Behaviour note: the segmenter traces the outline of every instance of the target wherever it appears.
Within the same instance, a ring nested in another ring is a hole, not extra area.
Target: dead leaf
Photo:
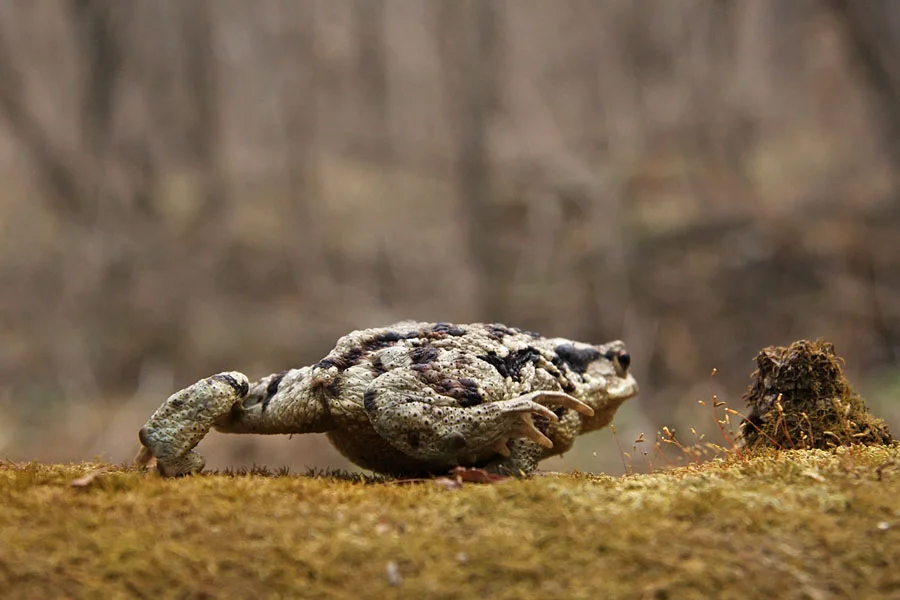
[[[435,484],[449,491],[459,490],[462,486],[462,482],[456,479],[452,479],[447,477],[443,477],[439,478],[436,478],[432,480]]]
[[[391,586],[397,587],[402,584],[402,578],[400,574],[398,564],[394,561],[389,561],[386,566],[386,574],[388,582]]]
[[[459,467],[456,467],[452,472],[453,476],[460,482],[494,484],[502,482],[508,479],[508,477],[490,473],[483,469]]]
[[[392,529],[391,525],[384,521],[379,521],[375,527],[375,533],[378,535],[383,535],[391,531]]]

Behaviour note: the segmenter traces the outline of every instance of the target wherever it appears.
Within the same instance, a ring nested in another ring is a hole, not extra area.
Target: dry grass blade
[[[86,474],[71,481],[69,486],[76,488],[84,488],[89,487],[92,483],[96,481],[98,477],[107,472],[107,468],[103,467],[89,472]]]

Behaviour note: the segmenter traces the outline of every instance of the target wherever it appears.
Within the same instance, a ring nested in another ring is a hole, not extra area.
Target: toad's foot
[[[248,393],[249,383],[246,376],[237,372],[225,372],[199,381],[191,386],[172,395],[165,402],[150,418],[140,431],[139,436],[142,447],[135,460],[136,465],[145,466],[152,458],[156,458],[158,471],[165,476],[179,476],[202,470],[206,461],[192,450],[215,424],[228,416],[234,408]]]
[[[510,457],[508,443],[511,439],[522,438],[531,440],[548,449],[553,447],[553,442],[535,426],[533,416],[537,415],[554,422],[558,421],[559,417],[545,406],[558,406],[572,409],[579,413],[589,417],[595,413],[591,407],[577,399],[563,392],[549,391],[536,391],[498,404],[507,405],[506,409],[511,414],[519,413],[520,419],[513,422],[508,432],[498,439],[494,449],[503,456]]]

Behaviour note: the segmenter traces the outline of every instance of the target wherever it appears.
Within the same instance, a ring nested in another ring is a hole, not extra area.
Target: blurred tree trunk
[[[328,226],[318,208],[322,193],[318,164],[319,134],[317,123],[319,112],[318,100],[321,84],[316,32],[317,20],[315,1],[296,2],[284,1],[284,22],[276,52],[281,52],[291,65],[285,69],[281,88],[281,108],[284,125],[285,161],[288,188],[291,198],[288,214],[298,234],[285,241],[288,258],[298,293],[313,294],[319,286],[311,285],[311,278],[319,275],[340,279],[343,270],[338,253],[331,253],[325,246],[321,229]],[[328,263],[326,270],[319,268],[321,260]]]
[[[112,121],[122,64],[122,52],[118,37],[119,31],[113,20],[113,3],[108,0],[72,0],[70,7],[74,27],[79,44],[83,48],[84,60],[87,66],[87,77],[82,104],[82,134],[87,146],[101,156],[109,150],[112,132]]]
[[[884,122],[882,141],[896,167],[900,170],[900,38],[900,19],[895,14],[897,5],[891,0],[828,0],[828,5],[838,19],[848,42],[862,67],[862,72],[876,96]]]
[[[387,57],[387,49],[385,37],[385,0],[356,0],[354,4],[354,24],[357,37],[356,75],[360,89],[357,106],[358,128],[356,134],[361,152],[366,159],[389,165],[393,162],[394,149],[392,144]]]
[[[201,207],[195,220],[195,231],[209,231],[209,238],[204,243],[218,238],[221,227],[227,216],[227,192],[221,165],[220,149],[222,144],[221,137],[219,80],[215,46],[216,42],[208,0],[192,0],[182,5],[181,30],[185,52],[184,65],[184,74],[192,102],[193,118],[186,131],[193,161],[199,171]]]
[[[72,321],[78,322],[76,337],[54,345],[51,353],[60,381],[75,381],[74,386],[83,392],[96,384],[116,385],[135,377],[143,359],[142,347],[121,332],[139,321],[133,301],[138,275],[152,253],[158,251],[159,223],[155,196],[158,165],[145,139],[146,131],[116,128],[115,121],[122,101],[120,89],[126,68],[131,12],[113,0],[71,0],[59,6],[61,16],[72,32],[73,52],[84,74],[76,94],[80,101],[76,125],[80,138],[74,148],[63,148],[53,125],[32,114],[22,74],[27,58],[16,56],[0,38],[0,105],[18,138],[28,150],[37,173],[37,184],[48,190],[44,196],[61,226],[57,237],[61,251],[58,258],[60,297],[50,318],[59,320],[59,330],[72,329]],[[151,346],[166,332],[153,328]]]
[[[80,175],[86,183],[93,212],[90,224],[92,232],[100,234],[102,253],[93,261],[96,271],[94,284],[81,299],[88,307],[71,306],[70,312],[86,312],[90,325],[84,332],[84,347],[94,349],[91,367],[98,384],[107,388],[132,385],[136,380],[149,354],[167,354],[176,334],[168,327],[142,326],[139,308],[134,301],[143,271],[158,261],[162,233],[157,193],[159,166],[148,142],[149,125],[141,123],[133,127],[115,127],[116,115],[123,109],[122,84],[124,75],[134,57],[129,36],[132,31],[133,13],[114,0],[71,0],[69,13],[79,55],[85,70],[82,91],[81,122],[81,144],[91,162]],[[84,266],[77,251],[68,262],[66,278]],[[72,243],[86,243],[79,235]],[[91,252],[89,242],[83,251]]]
[[[113,3],[105,0],[71,0],[61,6],[74,31],[77,49],[85,68],[85,80],[82,88],[80,129],[87,156],[60,148],[55,139],[55,132],[39,121],[29,108],[23,70],[13,50],[0,34],[0,105],[11,128],[28,152],[38,174],[37,183],[47,191],[45,197],[52,210],[69,222],[89,227],[98,216],[102,200],[99,164],[110,150],[112,121],[118,80],[121,72],[121,50],[113,17]]]
[[[506,304],[509,275],[493,246],[494,216],[489,138],[491,119],[500,104],[498,85],[500,74],[500,16],[496,2],[490,0],[441,0],[437,5],[437,36],[448,115],[447,119],[455,146],[454,171],[457,196],[460,202],[470,257],[476,279],[476,303],[479,319],[502,320]]]
[[[878,130],[882,132],[880,142],[893,164],[895,172],[895,207],[900,206],[900,194],[896,194],[900,167],[900,39],[900,18],[896,13],[896,3],[884,0],[829,0],[828,5],[838,19],[846,39],[860,66],[863,76],[874,93],[880,120]],[[890,269],[879,268],[878,256],[883,254],[883,247],[871,242],[863,253],[863,277],[868,283],[871,302],[872,328],[879,340],[885,354],[896,367],[900,353],[898,342],[898,326],[887,307],[897,303],[883,300],[885,289],[891,289],[885,282],[891,281]]]

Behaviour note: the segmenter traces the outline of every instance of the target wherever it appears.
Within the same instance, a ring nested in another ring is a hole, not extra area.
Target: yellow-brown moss
[[[756,357],[757,369],[751,376],[754,381],[743,398],[751,411],[742,425],[743,444],[749,448],[764,447],[822,449],[853,444],[890,444],[891,435],[885,422],[870,413],[861,397],[855,392],[843,373],[841,360],[835,353],[834,346],[829,342],[800,340],[787,347],[766,347]]]
[[[176,480],[110,466],[84,488],[73,488],[71,482],[101,465],[0,464],[0,586],[4,598],[67,597],[278,597],[323,598],[388,597],[431,598],[479,597],[502,598],[731,598],[890,597],[900,586],[900,445],[827,451],[758,451],[752,459],[730,458],[661,473],[618,478],[585,475],[547,476],[448,491],[430,481],[416,483],[343,481],[332,477],[208,474]]]

